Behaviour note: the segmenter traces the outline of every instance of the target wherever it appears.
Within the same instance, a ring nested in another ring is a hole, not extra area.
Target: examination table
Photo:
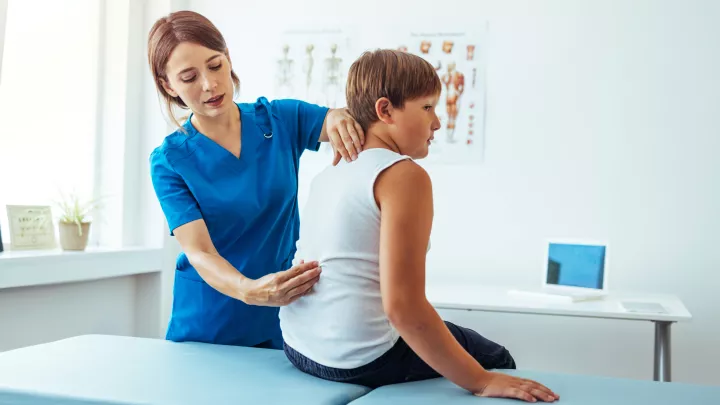
[[[0,353],[0,404],[37,405],[133,405],[146,404],[199,405],[250,404],[385,405],[398,404],[497,405],[521,402],[513,400],[475,397],[443,378],[393,385],[371,390],[362,386],[324,381],[305,374],[295,369],[280,350],[239,347],[194,343],[178,343],[157,339],[96,335],[85,335]],[[720,405],[720,387],[538,372],[522,370],[505,372],[537,380],[562,396],[558,404],[573,405]]]

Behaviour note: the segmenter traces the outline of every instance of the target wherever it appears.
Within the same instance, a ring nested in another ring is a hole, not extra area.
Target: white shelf
[[[157,272],[162,271],[162,248],[130,247],[122,248],[89,248],[85,251],[79,252],[62,251],[61,249],[47,250],[7,251],[0,253],[0,289],[85,281],[124,276]]]

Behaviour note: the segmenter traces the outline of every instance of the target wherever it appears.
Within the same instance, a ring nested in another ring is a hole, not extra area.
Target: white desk
[[[691,320],[692,316],[681,301],[676,296],[647,294],[629,294],[613,293],[601,300],[571,303],[528,297],[521,297],[509,294],[510,288],[492,287],[483,287],[471,284],[449,283],[436,283],[428,282],[426,290],[427,298],[434,307],[440,309],[455,309],[475,311],[516,313],[613,319],[650,321],[655,324],[654,361],[654,381],[671,381],[671,356],[670,327],[672,323]],[[653,302],[663,305],[668,313],[665,314],[641,313],[627,312],[621,306],[621,301],[636,301]]]

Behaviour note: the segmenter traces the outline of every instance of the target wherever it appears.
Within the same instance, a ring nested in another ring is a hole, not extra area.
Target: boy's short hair
[[[365,52],[350,66],[346,87],[346,98],[349,112],[361,126],[363,131],[367,131],[370,125],[379,120],[375,110],[376,101],[383,97],[387,97],[395,108],[403,108],[406,101],[426,96],[440,94],[441,90],[441,83],[438,75],[432,65],[421,57],[405,52],[386,49],[380,49],[370,52]]]

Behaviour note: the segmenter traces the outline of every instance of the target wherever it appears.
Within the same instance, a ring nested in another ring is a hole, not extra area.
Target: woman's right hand
[[[474,395],[482,397],[498,397],[519,399],[528,402],[536,402],[539,400],[543,402],[554,402],[559,399],[559,396],[543,385],[531,380],[516,377],[505,374],[494,372],[488,372],[479,389],[475,390]]]
[[[318,266],[319,262],[307,262],[301,261],[299,264],[287,270],[267,275],[255,280],[249,280],[242,286],[242,290],[243,301],[249,305],[266,306],[283,306],[287,305],[306,294],[319,279],[321,270]]]

